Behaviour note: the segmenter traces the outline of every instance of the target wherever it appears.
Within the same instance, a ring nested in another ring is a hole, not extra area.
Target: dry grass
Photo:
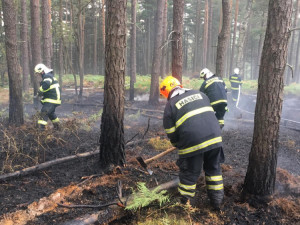
[[[148,143],[149,144],[155,149],[158,150],[162,151],[168,149],[172,147],[172,145],[168,139],[162,139],[159,137],[154,137],[156,138],[151,138]]]

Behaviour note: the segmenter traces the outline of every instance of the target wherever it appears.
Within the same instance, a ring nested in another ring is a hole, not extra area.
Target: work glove
[[[37,94],[37,96],[42,96],[43,94],[44,93],[39,90]]]

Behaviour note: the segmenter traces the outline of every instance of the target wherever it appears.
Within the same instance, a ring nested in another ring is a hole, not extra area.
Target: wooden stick
[[[144,160],[145,163],[149,163],[167,154],[170,152],[174,151],[174,150],[178,148],[174,147],[171,147],[173,148],[170,148],[159,154],[155,155],[155,156],[148,159]]]

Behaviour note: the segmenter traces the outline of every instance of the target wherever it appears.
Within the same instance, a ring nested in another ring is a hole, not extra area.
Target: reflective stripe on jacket
[[[180,158],[183,158],[202,153],[215,148],[222,146],[221,130],[213,109],[210,104],[208,97],[201,92],[194,90],[186,90],[185,93],[170,98],[166,105],[164,112],[163,124],[168,137],[173,145],[179,149],[178,153]]]
[[[202,84],[200,88],[200,91],[206,94],[208,97],[210,101],[211,105],[215,105],[221,103],[227,103],[227,89],[225,84],[222,78],[218,77],[215,75],[213,75],[213,76],[205,80]]]
[[[58,82],[56,78],[53,76],[53,72],[52,71],[48,73],[43,75],[42,77],[43,79],[41,83],[39,84],[41,85],[39,91],[43,93],[43,97],[41,101],[43,103],[47,102],[60,105],[61,103],[60,87]]]

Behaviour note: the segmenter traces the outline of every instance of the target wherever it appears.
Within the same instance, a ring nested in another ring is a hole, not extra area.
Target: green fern
[[[139,182],[138,184],[137,182],[137,187],[138,191],[136,193],[133,189],[133,200],[131,204],[127,206],[126,207],[127,210],[137,211],[139,209],[147,206],[151,203],[157,200],[160,206],[166,202],[169,202],[169,198],[170,199],[168,195],[166,195],[167,191],[166,190],[160,191],[159,187],[154,188],[156,189],[151,190],[147,188],[144,182]]]

